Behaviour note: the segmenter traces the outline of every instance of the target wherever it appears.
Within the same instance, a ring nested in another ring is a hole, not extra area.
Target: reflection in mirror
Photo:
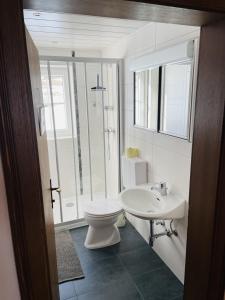
[[[166,65],[162,67],[162,74],[161,97],[161,105],[160,109],[161,113],[160,132],[166,133],[168,134],[186,139],[189,139],[190,125],[191,100],[192,70],[192,61],[188,61],[180,62]]]
[[[158,100],[159,78],[159,67],[156,68],[140,71],[134,73],[135,88],[134,99],[134,125],[136,126],[153,130],[157,130],[158,105]]]

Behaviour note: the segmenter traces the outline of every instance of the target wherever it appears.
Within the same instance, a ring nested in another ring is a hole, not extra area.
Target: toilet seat
[[[112,216],[117,215],[123,211],[123,210],[119,202],[115,200],[111,199],[106,199],[108,200],[102,200],[92,201],[86,202],[85,206],[84,206],[83,210],[86,215],[95,218],[101,218],[108,217]]]

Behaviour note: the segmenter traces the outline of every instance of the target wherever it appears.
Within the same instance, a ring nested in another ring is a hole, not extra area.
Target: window
[[[159,75],[159,68],[153,68],[155,69],[150,69],[142,71],[136,72],[134,73],[135,87],[135,106],[134,113],[135,125],[139,127],[147,128],[153,130],[157,130],[157,125],[158,103],[158,97]]]
[[[51,66],[51,80],[52,90],[53,106],[55,126],[56,131],[58,136],[66,136],[71,135],[71,127],[70,108],[70,104],[68,92],[68,78],[66,70],[62,65],[61,67],[57,66],[58,67]],[[45,108],[45,117],[46,129],[49,135],[52,136],[54,127],[53,124],[53,118],[51,98],[50,89],[49,85],[50,85],[46,66],[41,66],[41,75],[42,85],[43,97]]]
[[[192,65],[191,61],[186,61],[184,62],[180,62],[163,66],[162,69],[162,85],[161,89],[162,93],[161,101],[160,132],[161,132],[187,139],[189,138],[190,118],[191,94],[192,74]]]

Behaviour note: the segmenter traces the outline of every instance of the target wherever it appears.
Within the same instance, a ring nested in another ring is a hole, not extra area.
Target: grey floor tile
[[[130,300],[143,300],[142,296],[139,293],[131,281],[117,281],[112,284],[108,285],[107,285],[103,288],[98,289],[97,291],[93,291],[89,293],[83,294],[79,296],[78,295],[78,300]]]
[[[115,255],[115,251],[113,247],[108,247],[100,249],[92,250],[88,249],[84,247],[84,243],[86,236],[88,227],[86,226],[81,228],[73,230],[70,231],[73,239],[75,243],[76,250],[78,254],[82,266],[88,265],[90,262],[94,261],[98,261],[107,258],[109,258]]]
[[[71,298],[76,297],[75,286],[74,288],[74,283],[75,282],[72,281],[68,282],[60,284],[59,285],[60,300],[66,300]]]
[[[134,249],[138,249],[143,247],[147,247],[148,246],[146,242],[134,228],[130,223],[126,223],[128,224],[124,227],[120,228],[121,242],[118,244],[114,246],[114,250],[117,254],[126,252]]]
[[[85,275],[85,279],[77,280],[71,283],[60,285],[60,300],[141,300],[182,300],[183,286],[152,249],[148,245],[131,224],[127,223],[126,227],[120,228],[121,240],[119,244],[101,249],[91,250],[85,248],[84,243],[88,227],[84,227],[72,230],[71,232],[80,261]]]
[[[98,292],[98,291],[106,288],[106,287],[110,288],[110,286],[116,283],[121,282],[129,284],[131,286],[133,283],[128,273],[122,265],[119,259],[116,256],[102,260],[99,262],[94,262],[96,261],[91,262],[86,266],[84,271],[85,275],[85,279],[80,279],[82,280],[75,281],[76,294],[79,295],[92,292]]]
[[[119,255],[120,258],[122,263],[131,275],[131,276],[135,276],[138,274],[140,274],[151,271],[161,268],[165,265],[155,252],[147,245],[146,247],[138,248],[140,249],[130,251],[120,254]]]
[[[167,267],[163,267],[154,271],[146,273],[140,274],[134,277],[134,280],[138,288],[138,289],[146,300],[173,300],[177,297],[181,297],[183,293],[183,286],[180,282],[171,271]]]

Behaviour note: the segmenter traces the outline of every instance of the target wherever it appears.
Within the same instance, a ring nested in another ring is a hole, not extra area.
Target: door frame
[[[1,156],[3,164],[9,212],[17,271],[21,294],[23,300],[38,299],[52,299],[48,265],[47,244],[43,211],[41,182],[30,79],[23,16],[23,6],[20,0],[1,1],[0,8],[0,126],[1,133],[0,138]],[[219,91],[214,98],[207,88],[207,83],[213,79],[214,73],[208,72],[207,67],[211,69],[212,65],[200,59],[198,74],[198,83],[194,131],[190,191],[190,203],[184,300],[222,299],[224,284],[224,262],[225,236],[223,232],[225,227],[225,205],[224,201],[225,187],[225,135],[224,112],[225,87],[222,75],[216,86],[210,86],[214,92]],[[139,1],[109,1],[97,0],[93,1],[67,0],[66,4],[55,0],[24,0],[24,8],[31,8],[46,11],[52,11],[138,19],[194,25],[204,25],[201,30],[205,38],[201,40],[199,56],[216,55],[210,46],[213,33],[208,28],[206,24],[225,18],[225,4],[218,5],[213,8],[208,0],[204,5],[201,0],[193,1],[183,0],[179,2],[175,0],[162,0],[144,1],[152,4],[144,4]],[[210,162],[210,167],[205,169],[206,162]],[[205,123],[205,116],[209,118]]]

